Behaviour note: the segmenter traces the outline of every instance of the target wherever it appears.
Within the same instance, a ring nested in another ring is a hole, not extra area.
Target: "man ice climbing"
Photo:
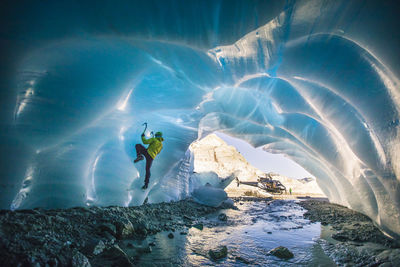
[[[149,144],[148,148],[146,149],[143,145],[139,144],[135,145],[137,156],[138,157],[134,160],[134,164],[146,158],[146,171],[144,185],[141,189],[147,189],[151,173],[150,174],[150,169],[153,161],[155,158],[160,152],[163,146],[163,142],[164,140],[161,132],[156,132],[154,137],[146,140],[144,132],[141,136],[143,144]]]

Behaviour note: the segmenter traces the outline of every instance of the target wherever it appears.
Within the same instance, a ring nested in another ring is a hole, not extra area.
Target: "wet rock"
[[[351,241],[360,242],[371,242],[381,244],[391,248],[395,248],[399,246],[396,241],[389,238],[380,231],[366,215],[360,213],[339,205],[327,202],[314,200],[307,200],[299,203],[299,205],[308,210],[304,215],[304,217],[314,222],[320,221],[322,225],[331,225],[337,232],[331,236],[337,240],[343,242]]]
[[[218,215],[218,219],[221,221],[227,221],[227,215],[224,213],[222,213]]]
[[[228,253],[227,247],[226,246],[222,246],[214,249],[210,249],[209,252],[210,259],[214,260],[212,261],[216,261],[218,260],[226,257]]]
[[[183,219],[190,221],[194,220],[190,217],[186,215],[185,216],[184,214]]]
[[[223,202],[220,207],[223,209],[237,209],[234,204],[234,201],[231,199],[229,198]]]
[[[203,230],[203,224],[201,223],[199,223],[192,226],[195,228],[201,230]]]
[[[187,235],[189,233],[185,232],[181,231],[183,232],[180,232],[180,235]]]
[[[149,246],[156,246],[155,242],[151,242],[150,241]]]
[[[293,253],[288,249],[286,247],[280,246],[276,248],[269,251],[269,254],[271,254],[279,258],[284,259],[289,259],[294,257]]]
[[[240,256],[236,256],[235,259],[237,261],[239,261],[246,264],[250,264],[251,262],[244,258]]]
[[[90,260],[89,264],[93,266],[126,266],[129,262],[129,258],[115,247],[116,239],[139,238],[168,229],[175,230],[185,235],[187,231],[181,230],[184,225],[191,227],[193,221],[199,220],[201,216],[215,212],[219,209],[206,207],[188,200],[176,202],[155,204],[137,207],[91,207],[51,210],[4,211],[0,211],[0,259],[7,259],[1,263],[5,266],[32,266],[36,264],[54,266],[71,266],[74,257],[74,264],[85,266],[85,258]],[[199,222],[196,226],[200,231],[204,226]],[[119,257],[112,256],[110,250],[115,252]],[[123,261],[127,264],[119,264]],[[149,246],[156,245],[150,243]]]
[[[392,264],[388,266],[400,266],[400,249],[387,249],[389,250],[385,250],[376,256],[375,259],[378,263],[389,263]],[[380,266],[383,264],[379,265]]]
[[[147,224],[144,222],[138,222],[133,225],[135,235],[142,236],[144,237],[145,236],[148,234],[148,224]]]
[[[146,246],[142,247],[136,247],[136,251],[139,253],[150,253],[152,252],[152,248],[149,246]]]
[[[110,248],[105,250],[100,254],[96,257],[92,259],[92,262],[94,266],[134,266],[127,255],[126,254],[118,245],[115,245]]]
[[[102,240],[95,239],[91,239],[86,242],[84,247],[82,251],[87,255],[94,254],[92,255],[97,255],[101,253],[102,253],[106,246]]]
[[[116,240],[115,237],[108,232],[102,232],[102,234],[101,234],[105,239],[106,243],[108,243],[113,244],[115,241]]]
[[[59,262],[58,262],[57,258],[51,258],[53,259],[49,259],[48,264],[48,265],[53,267],[60,266]]]
[[[169,233],[168,236],[168,238],[172,239],[173,237],[174,239],[174,234],[173,233]]]
[[[117,223],[117,237],[121,239],[123,239],[129,237],[133,235],[135,231],[133,226],[129,219],[125,218],[120,218],[120,219]]]
[[[107,232],[114,236],[118,235],[117,234],[117,229],[115,225],[110,223],[104,223],[99,226],[99,230],[102,232]]]
[[[96,246],[95,246],[93,250],[93,254],[96,255],[100,254],[105,249],[105,245],[103,241],[101,239]]]
[[[91,267],[91,265],[87,257],[78,251],[73,255],[71,262],[71,266],[76,267]]]

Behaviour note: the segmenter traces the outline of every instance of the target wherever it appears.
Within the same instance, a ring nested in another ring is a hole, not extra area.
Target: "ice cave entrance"
[[[272,196],[271,192],[267,192],[258,188],[255,183],[251,186],[245,183],[252,182],[256,182],[259,177],[264,177],[268,174],[269,177],[282,183],[286,190],[281,193],[272,194],[276,196],[289,197],[309,196],[312,197],[326,197],[320,188],[317,183],[316,178],[295,162],[281,154],[270,153],[262,148],[255,148],[245,141],[220,132],[214,132],[199,140],[192,143],[190,147],[194,154],[194,170],[196,173],[215,172],[221,178],[227,177],[233,173],[237,174],[238,180],[233,180],[225,189],[229,196],[234,197],[246,195],[261,196]],[[237,184],[239,180],[244,183]]]

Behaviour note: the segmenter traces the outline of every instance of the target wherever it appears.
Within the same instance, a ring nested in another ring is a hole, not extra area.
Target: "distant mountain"
[[[214,134],[211,134],[200,140],[191,144],[190,148],[194,155],[194,171],[198,173],[203,172],[208,172],[212,171],[216,173],[221,177],[225,177],[237,171],[240,171],[238,175],[239,180],[244,181],[257,181],[258,176],[265,176],[264,172],[254,167],[237,151],[235,147],[228,145],[220,138]],[[274,179],[278,180],[287,187],[287,191],[291,187],[293,194],[323,195],[314,178],[307,177],[300,179],[294,179],[275,173],[269,173]],[[237,195],[242,194],[246,191],[254,191],[258,188],[242,185],[238,188],[236,182],[233,182],[225,189],[229,195]]]

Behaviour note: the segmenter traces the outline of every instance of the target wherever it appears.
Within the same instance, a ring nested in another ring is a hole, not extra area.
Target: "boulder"
[[[152,248],[149,246],[151,245],[142,247],[140,246],[135,248],[138,253],[150,253],[152,252]]]
[[[214,249],[210,249],[209,251],[209,255],[211,260],[216,261],[220,259],[225,258],[227,255],[228,251],[226,246],[222,246]]]
[[[192,226],[195,228],[201,230],[203,230],[203,224],[201,223],[199,223]]]
[[[235,259],[236,260],[246,264],[251,264],[249,263],[251,262],[246,259],[240,256],[236,256]]]
[[[103,251],[103,252],[92,259],[92,262],[94,266],[134,266],[127,255],[126,254],[118,245],[115,245],[110,248]]]
[[[129,219],[125,218],[120,218],[118,222],[116,223],[117,237],[121,239],[123,239],[133,235],[134,233],[134,228],[132,224]]]
[[[91,265],[87,257],[78,251],[73,255],[71,262],[71,266],[76,267],[91,267]]]
[[[269,254],[271,254],[279,258],[284,259],[290,259],[294,257],[293,253],[288,249],[286,247],[280,246],[276,248],[269,251]]]
[[[227,215],[224,213],[222,213],[218,215],[218,219],[221,221],[227,221]]]
[[[82,251],[87,255],[91,256],[90,255],[90,254],[97,255],[101,253],[102,253],[106,246],[102,240],[95,239],[91,239],[87,241]]]
[[[117,229],[115,225],[110,223],[104,223],[99,226],[99,230],[102,232],[107,232],[114,236],[118,235],[117,234]]]
[[[376,256],[376,261],[379,263],[390,263],[392,267],[393,266],[400,266],[400,249],[387,249],[389,250],[385,250]],[[383,264],[379,265],[382,266],[382,265]]]
[[[94,248],[93,250],[93,254],[96,255],[100,254],[105,249],[105,245],[103,241],[101,239]]]
[[[143,222],[136,222],[138,223],[134,223],[133,226],[135,235],[145,237],[148,233],[149,225],[147,223]]]
[[[172,239],[173,237],[174,239],[174,234],[173,233],[169,233],[168,236],[168,238]]]

